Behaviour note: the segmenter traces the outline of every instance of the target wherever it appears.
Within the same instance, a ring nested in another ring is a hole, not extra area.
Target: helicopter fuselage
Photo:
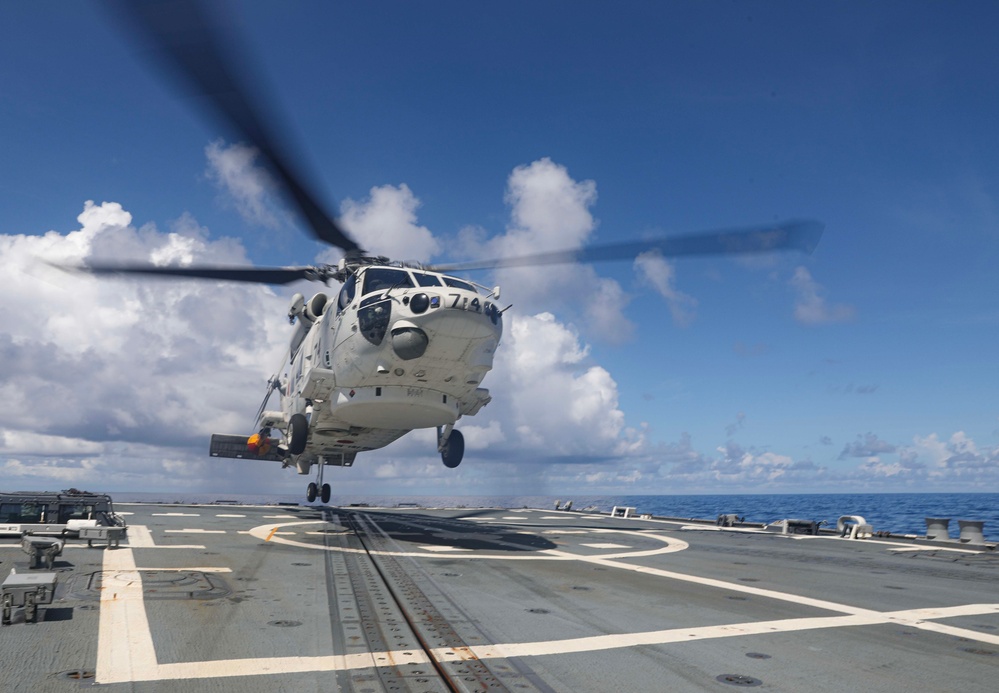
[[[297,294],[288,315],[299,323],[293,336],[289,368],[281,382],[282,412],[265,411],[259,423],[262,427],[279,428],[290,438],[291,418],[300,413],[309,421],[305,450],[287,458],[304,475],[314,463],[350,466],[357,452],[384,447],[414,428],[451,427],[462,416],[473,415],[491,399],[487,390],[478,386],[491,368],[502,331],[502,313],[494,303],[499,290],[488,291],[465,280],[430,271],[397,266],[367,266],[348,277],[336,298],[318,293],[307,302]]]

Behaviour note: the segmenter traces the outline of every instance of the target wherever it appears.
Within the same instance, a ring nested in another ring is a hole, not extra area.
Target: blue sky
[[[410,436],[333,478],[341,492],[389,493],[592,492],[648,493],[995,490],[999,475],[999,405],[996,400],[999,137],[999,57],[993,31],[999,12],[994,3],[505,3],[501,9],[466,3],[320,3],[234,3],[226,10],[260,94],[331,208],[338,204],[358,237],[388,244],[394,257],[447,260],[540,243],[558,247],[801,218],[824,221],[827,233],[812,257],[683,260],[646,271],[630,262],[474,278],[502,285],[513,307],[497,368],[486,380],[496,399],[467,425],[471,448],[458,471],[444,470],[421,433]],[[47,273],[35,259],[129,258],[303,264],[326,256],[272,201],[240,187],[253,172],[228,133],[141,61],[141,49],[93,3],[0,4],[0,24],[8,28],[0,50],[0,251],[10,277],[0,289],[0,407],[9,427],[0,440],[0,469],[20,487],[171,488],[205,491],[283,489],[297,493],[305,480],[280,470],[209,461],[202,454],[208,425],[245,430],[288,336],[283,314],[292,290],[91,280]],[[226,179],[212,150],[234,167]]]

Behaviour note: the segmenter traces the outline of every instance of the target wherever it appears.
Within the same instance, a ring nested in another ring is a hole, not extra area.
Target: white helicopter
[[[423,266],[367,255],[323,208],[267,128],[222,49],[222,42],[196,1],[151,2],[122,1],[111,3],[117,13],[150,42],[170,69],[201,96],[221,122],[258,150],[263,163],[314,237],[344,251],[345,257],[335,265],[275,268],[201,266],[167,267],[138,264],[91,263],[77,269],[96,274],[134,274],[285,285],[300,279],[343,284],[335,296],[319,291],[308,300],[295,293],[287,315],[295,327],[284,366],[271,378],[251,435],[214,434],[209,453],[216,457],[272,460],[305,476],[316,468],[316,481],[308,483],[306,499],[330,501],[332,487],[322,479],[325,466],[352,466],[357,453],[382,448],[414,429],[435,428],[442,462],[453,469],[462,461],[465,440],[455,425],[462,416],[473,416],[492,399],[480,385],[491,368],[501,338],[504,309],[499,309],[500,287],[489,289],[454,273],[498,268],[631,259],[652,250],[666,257],[756,253],[783,250],[813,251],[824,229],[817,221],[797,221],[592,247],[577,251],[553,252],[444,267]],[[266,408],[275,390],[280,396],[280,411]]]

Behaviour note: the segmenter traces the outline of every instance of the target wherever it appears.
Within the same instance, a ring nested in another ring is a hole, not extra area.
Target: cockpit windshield
[[[368,294],[379,291],[383,291],[395,288],[410,288],[414,286],[413,281],[410,275],[406,270],[382,267],[373,267],[366,270],[364,274],[364,287],[363,294]]]
[[[470,283],[451,277],[443,277],[445,284],[450,287],[464,289],[474,293],[478,293],[475,287]]]
[[[430,287],[441,286],[441,282],[438,276],[415,271],[412,273],[420,287]]]

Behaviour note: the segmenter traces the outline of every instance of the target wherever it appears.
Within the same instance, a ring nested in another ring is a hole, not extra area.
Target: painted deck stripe
[[[226,530],[210,530],[195,528],[187,528],[183,529],[167,529],[163,531],[166,533],[173,533],[196,534],[225,534]]]
[[[126,534],[129,548],[151,548],[156,546],[153,539],[150,531],[147,526],[141,525],[133,525],[128,527]]]
[[[141,567],[135,569],[141,572],[153,571],[151,572],[183,572],[194,571],[206,573],[231,573],[233,569],[226,567],[213,567],[195,566],[193,567],[171,567],[167,568],[161,567]]]
[[[168,512],[169,513],[151,513],[152,516],[173,517],[200,517],[199,513]]]
[[[144,604],[141,577],[136,568],[132,551],[126,547],[104,552],[96,670],[95,679],[100,682],[116,682],[138,680],[156,668],[156,657]]]
[[[474,656],[483,659],[550,655],[589,652],[638,646],[655,645],[729,637],[892,623],[939,632],[999,645],[999,635],[986,634],[936,623],[926,620],[999,613],[999,604],[973,604],[946,608],[909,610],[893,612],[871,612],[839,616],[775,620],[690,628],[683,628],[628,634],[618,634],[539,642],[502,644],[490,646],[477,646],[470,648]],[[455,661],[465,657],[459,657],[447,648],[440,648],[433,651],[435,657],[443,661]]]

